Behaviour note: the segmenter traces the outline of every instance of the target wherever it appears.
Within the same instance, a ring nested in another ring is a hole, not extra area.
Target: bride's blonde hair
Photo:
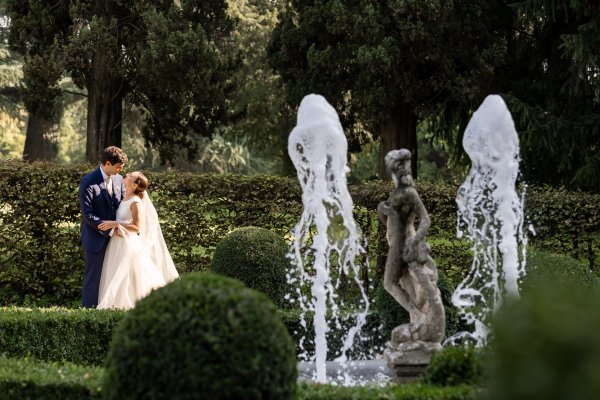
[[[145,192],[148,187],[149,183],[147,177],[142,173],[138,171],[135,171],[131,173],[131,175],[134,183],[138,185],[136,189],[135,190],[134,194],[142,198],[144,197]]]

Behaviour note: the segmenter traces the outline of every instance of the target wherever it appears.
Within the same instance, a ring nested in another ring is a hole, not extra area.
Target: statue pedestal
[[[384,352],[384,357],[390,370],[394,372],[397,381],[401,383],[411,381],[423,376],[434,354],[442,349],[441,343],[433,342],[412,341],[398,344],[390,342],[387,342],[386,348]]]

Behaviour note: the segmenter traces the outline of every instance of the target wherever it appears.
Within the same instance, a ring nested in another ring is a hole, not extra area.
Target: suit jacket
[[[116,211],[123,196],[124,190],[122,185],[123,179],[120,175],[111,175],[113,190],[113,195],[109,196],[100,166],[82,179],[79,189],[79,198],[82,215],[82,223],[81,228],[82,242],[85,250],[92,252],[99,252],[110,238],[107,234],[111,231],[100,231],[97,226],[105,220],[116,220]]]

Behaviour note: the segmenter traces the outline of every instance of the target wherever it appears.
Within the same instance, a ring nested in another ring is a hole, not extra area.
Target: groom
[[[104,221],[116,219],[116,211],[123,196],[124,191],[122,185],[123,179],[119,174],[127,160],[126,154],[119,148],[115,146],[111,146],[104,149],[100,155],[101,165],[96,169],[84,177],[80,184],[79,193],[80,206],[82,214],[81,234],[85,261],[85,268],[82,295],[84,308],[93,308],[97,307],[100,281],[105,252],[110,238],[110,231],[100,231],[97,226]]]

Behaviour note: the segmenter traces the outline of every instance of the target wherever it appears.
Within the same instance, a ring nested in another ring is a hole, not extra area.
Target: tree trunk
[[[107,147],[113,145],[121,147],[122,139],[122,111],[123,93],[122,80],[114,78],[110,75],[104,50],[99,49],[93,56],[90,76],[88,83],[88,104],[87,127],[86,160],[92,163],[98,163],[100,152]]]
[[[23,154],[23,159],[29,161],[43,160],[52,161],[56,159],[58,151],[59,125],[55,120],[38,117],[29,113],[26,135],[25,144]]]
[[[389,179],[390,177],[385,167],[384,158],[389,151],[404,148],[409,150],[412,154],[411,163],[413,178],[417,179],[417,149],[416,126],[417,121],[413,109],[410,104],[404,103],[389,112],[388,117],[383,123],[381,131],[381,144],[380,149],[381,153],[379,172],[382,179]]]

